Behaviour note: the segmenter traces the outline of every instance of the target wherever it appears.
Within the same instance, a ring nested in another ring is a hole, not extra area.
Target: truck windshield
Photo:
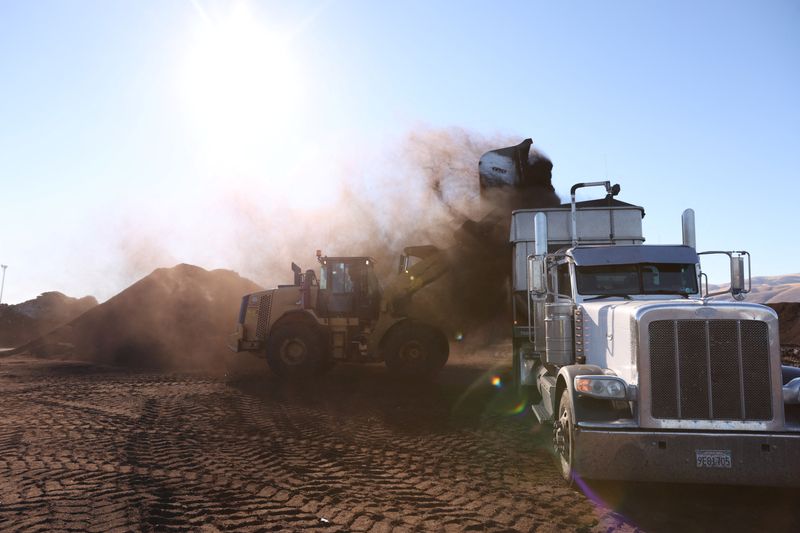
[[[639,264],[584,266],[576,266],[576,277],[578,294],[587,295],[602,295],[663,294],[676,294],[686,296],[697,292],[697,280],[694,264],[655,263],[641,263]]]

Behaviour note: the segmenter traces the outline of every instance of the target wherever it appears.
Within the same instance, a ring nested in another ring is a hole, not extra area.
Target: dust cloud
[[[328,205],[311,211],[278,206],[265,207],[261,199],[238,195],[234,202],[240,247],[239,268],[269,286],[290,280],[289,263],[293,260],[307,269],[316,248],[328,255],[367,255],[375,257],[384,286],[390,284],[396,273],[398,256],[406,246],[432,244],[443,250],[452,268],[450,273],[415,295],[409,310],[411,315],[438,324],[452,337],[467,337],[488,322],[496,320],[505,335],[509,324],[505,321],[508,305],[507,283],[510,265],[508,238],[510,214],[514,208],[559,206],[560,201],[551,184],[552,162],[534,148],[529,153],[527,183],[521,188],[480,189],[477,161],[488,150],[519,144],[520,138],[500,135],[487,136],[459,128],[421,128],[411,132],[390,153],[381,155],[385,163],[377,165],[378,172],[368,176],[349,175],[342,178],[335,200]]]
[[[108,364],[147,367],[193,369],[215,367],[224,359],[226,335],[234,330],[242,295],[291,281],[290,262],[295,261],[303,268],[316,268],[315,250],[328,255],[373,256],[377,261],[378,274],[386,288],[396,274],[399,255],[406,246],[432,244],[443,250],[451,267],[451,272],[416,294],[411,303],[410,315],[438,324],[452,338],[493,340],[494,333],[480,330],[488,325],[507,334],[509,251],[507,243],[510,209],[560,204],[550,184],[551,162],[533,149],[527,166],[539,176],[524,188],[482,191],[478,180],[478,160],[488,150],[519,144],[519,138],[480,135],[460,128],[421,128],[410,133],[391,151],[374,156],[368,164],[351,165],[345,175],[337,175],[334,166],[318,171],[331,173],[331,197],[314,208],[280,201],[280,196],[252,194],[234,181],[221,199],[221,208],[207,214],[211,231],[198,231],[191,241],[174,242],[175,231],[152,232],[153,222],[148,220],[149,231],[138,232],[132,224],[119,237],[121,269],[125,272],[141,271],[156,262],[181,258],[188,245],[216,254],[229,270],[209,270],[186,264],[158,269],[70,323],[26,346],[39,355],[66,354]],[[292,186],[307,187],[300,178]]]

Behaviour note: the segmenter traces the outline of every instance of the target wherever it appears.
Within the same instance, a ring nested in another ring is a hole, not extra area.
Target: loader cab
[[[377,319],[380,307],[381,290],[374,269],[375,262],[371,257],[320,257],[321,268],[319,282],[319,314],[324,317],[351,317],[366,320]]]

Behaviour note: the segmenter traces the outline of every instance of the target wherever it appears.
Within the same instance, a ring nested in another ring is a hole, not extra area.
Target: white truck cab
[[[521,392],[526,395],[539,422],[553,424],[553,444],[564,478],[571,484],[577,477],[590,478],[768,485],[800,485],[800,371],[781,365],[777,315],[768,307],[751,303],[711,301],[699,258],[705,253],[725,253],[731,260],[731,294],[740,301],[750,289],[748,252],[696,252],[694,233],[694,213],[688,209],[683,216],[683,242],[678,245],[645,245],[642,230],[643,208],[615,200],[619,186],[599,182],[574,185],[569,207],[514,211],[510,230],[513,256],[514,378]],[[574,198],[577,188],[603,185],[608,193],[604,200],[577,203]]]

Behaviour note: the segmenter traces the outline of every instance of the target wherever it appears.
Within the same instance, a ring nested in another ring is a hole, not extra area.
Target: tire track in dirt
[[[393,383],[380,369],[339,369],[326,379],[306,386],[282,386],[268,376],[233,384],[200,376],[137,374],[69,365],[23,364],[10,373],[0,373],[0,398],[6,414],[0,421],[0,530],[219,530],[256,531],[319,528],[335,531],[563,531],[634,531],[634,521],[563,485],[546,449],[549,433],[538,432],[530,420],[491,407],[495,392],[486,386],[476,397],[463,397],[480,372],[461,374],[458,368],[445,369],[440,382],[422,385]],[[629,511],[653,530],[669,530],[664,524],[710,524],[692,513],[675,520],[670,501],[684,502],[668,490],[658,496],[668,503],[662,509],[641,498]],[[789,514],[769,522],[773,531],[790,530],[798,516]],[[734,499],[723,508],[730,514],[742,505]],[[708,507],[698,506],[694,513],[705,513]],[[758,523],[746,517],[740,523]]]
[[[350,417],[322,403],[310,407],[252,396],[216,381],[194,377],[94,375],[84,372],[55,379],[45,376],[16,400],[37,419],[23,430],[31,444],[18,449],[23,433],[0,433],[0,445],[17,450],[21,485],[12,490],[25,505],[5,506],[0,516],[13,527],[75,527],[81,529],[111,527],[153,529],[158,527],[193,528],[208,524],[220,529],[257,529],[271,523],[292,529],[319,526],[357,530],[394,528],[417,529],[433,528],[502,530],[522,524],[525,512],[509,513],[511,498],[500,506],[486,504],[496,490],[508,490],[508,484],[497,485],[504,476],[483,465],[494,452],[486,451],[497,436],[497,428],[478,431],[446,430],[441,434],[400,433],[369,408]],[[483,476],[482,490],[475,489],[474,476]],[[29,460],[43,462],[39,470]],[[38,522],[31,517],[48,515]]]
[[[197,443],[210,440],[210,435],[195,430],[181,431],[180,417],[187,412],[182,403],[171,399],[161,403],[151,398],[146,404],[136,432],[132,434],[126,451],[129,463],[143,468],[132,480],[137,493],[145,496],[139,506],[144,524],[154,528],[161,525],[192,526],[201,523],[212,514],[220,527],[257,527],[264,522],[277,521],[291,528],[306,528],[318,523],[316,516],[286,507],[257,493],[252,486],[247,490],[237,478],[236,471],[223,470],[223,475],[211,465],[202,461],[190,451]]]
[[[494,443],[503,440],[494,427],[487,432],[450,431],[442,435],[402,435],[377,423],[374,415],[348,417],[346,422],[313,408],[307,408],[285,403],[280,409],[286,416],[274,417],[282,423],[277,430],[278,439],[289,437],[289,445],[298,447],[302,468],[313,470],[315,482],[303,490],[313,491],[322,499],[332,495],[333,504],[353,506],[365,500],[372,502],[378,510],[388,506],[396,516],[414,517],[413,521],[401,524],[411,527],[420,525],[416,515],[423,514],[437,523],[460,523],[465,526],[473,521],[484,528],[501,529],[532,524],[530,512],[525,512],[513,498],[507,497],[501,505],[496,505],[497,494],[513,494],[513,483],[519,476],[496,473],[497,479],[508,478],[499,489],[496,483],[486,483],[486,458],[496,461],[492,450],[498,448]],[[512,470],[528,466],[520,457],[531,463],[530,445],[503,467]],[[265,418],[264,414],[240,408],[248,424],[258,426]],[[556,476],[549,459],[540,455],[533,461],[537,470],[544,468]],[[482,490],[472,490],[475,479],[481,479]],[[552,515],[538,517],[540,523],[550,522]],[[565,490],[575,502],[580,502],[572,491]],[[382,518],[381,513],[376,511],[369,519]],[[454,505],[450,500],[459,495],[461,499]],[[473,464],[467,469],[463,468],[470,458]],[[452,472],[461,479],[447,479]],[[485,505],[474,502],[491,501],[496,503]],[[554,485],[559,486],[561,479],[553,479]],[[388,525],[400,525],[397,518]],[[506,427],[522,427],[511,422]],[[587,513],[591,516],[591,506],[586,506]],[[431,483],[429,479],[437,479],[439,483]],[[589,524],[597,522],[591,518]]]

